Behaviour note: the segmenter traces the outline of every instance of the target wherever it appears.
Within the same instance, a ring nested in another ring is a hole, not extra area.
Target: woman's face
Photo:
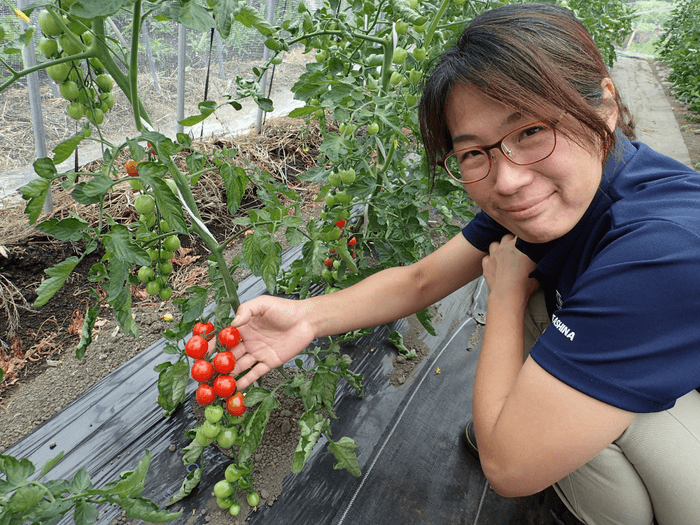
[[[494,148],[491,171],[486,178],[465,187],[471,197],[482,210],[519,238],[532,243],[542,243],[559,238],[571,230],[582,217],[593,199],[601,180],[602,164],[600,153],[593,147],[584,148],[558,133],[556,148],[548,158],[534,164],[523,166],[516,165],[506,159],[500,150]],[[479,92],[463,84],[455,84],[446,105],[446,123],[453,140],[455,150],[493,144],[513,130],[539,120],[536,116],[525,114],[486,97]],[[617,111],[608,121],[614,130]]]

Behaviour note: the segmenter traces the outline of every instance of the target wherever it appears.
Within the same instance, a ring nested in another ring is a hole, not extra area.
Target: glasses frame
[[[489,153],[494,149],[499,149],[505,158],[514,165],[523,166],[533,165],[550,157],[556,148],[557,141],[556,132],[556,127],[550,123],[541,120],[522,126],[511,131],[495,143],[487,146],[473,146],[450,152],[437,161],[437,165],[443,168],[453,180],[463,185],[467,185],[482,181],[490,174],[493,164],[493,153]],[[503,143],[504,140],[514,133],[537,124],[542,124],[552,129],[554,136],[554,142],[551,152],[544,157],[536,161],[522,164],[514,161],[508,155],[512,153]],[[448,158],[459,153],[475,150],[481,151],[487,156],[489,163],[489,167],[485,175],[478,179],[471,181],[465,181],[460,177],[455,177],[447,167],[446,163]]]

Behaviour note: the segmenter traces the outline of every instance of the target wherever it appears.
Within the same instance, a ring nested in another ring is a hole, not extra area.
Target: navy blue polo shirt
[[[552,323],[532,348],[531,356],[540,366],[565,383],[590,396],[617,407],[637,413],[661,411],[673,406],[677,398],[700,386],[700,173],[639,143],[631,143],[618,132],[616,149],[606,164],[599,190],[581,221],[563,237],[544,244],[535,244],[518,241],[518,247],[538,264],[532,276],[538,279],[544,291]],[[487,252],[490,244],[509,232],[481,211],[463,230],[464,237],[478,249]]]

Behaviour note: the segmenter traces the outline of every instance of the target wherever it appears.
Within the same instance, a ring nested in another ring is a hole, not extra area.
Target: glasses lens
[[[465,182],[477,181],[483,179],[488,173],[490,165],[487,155],[483,150],[477,149],[471,149],[469,150],[457,151],[445,159],[445,165],[449,173],[456,179]]]
[[[547,157],[552,153],[556,142],[554,129],[544,123],[536,123],[529,126],[514,131],[504,138],[502,142],[505,151],[509,160],[516,164],[525,165],[537,162]]]

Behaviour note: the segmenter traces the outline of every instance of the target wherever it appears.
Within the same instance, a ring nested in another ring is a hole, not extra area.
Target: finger
[[[213,354],[215,350],[217,341],[217,337],[213,337],[212,339],[208,341],[208,350],[206,355],[209,356]]]
[[[268,308],[265,300],[261,297],[248,301],[239,306],[236,315],[231,323],[232,326],[239,327],[249,322],[254,317],[263,315]]]
[[[244,372],[255,365],[258,361],[255,357],[250,354],[245,354],[237,358],[234,353],[234,357],[236,357],[236,364],[232,373],[234,376],[240,374]]]
[[[263,363],[259,363],[254,367],[246,374],[237,381],[237,386],[238,390],[242,391],[265,374],[270,371],[269,367]]]

